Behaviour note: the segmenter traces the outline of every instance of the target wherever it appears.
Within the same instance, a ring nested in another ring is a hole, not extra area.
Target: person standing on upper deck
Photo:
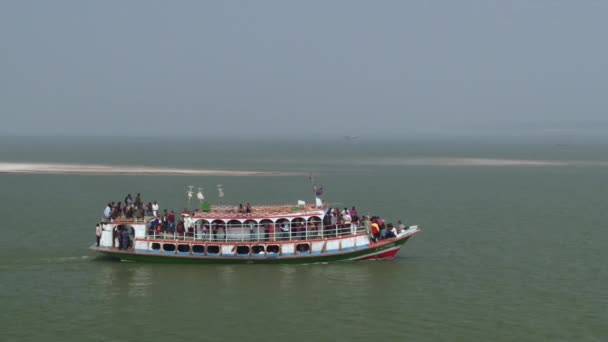
[[[354,226],[352,224],[352,219],[348,211],[345,211],[342,218],[343,219],[344,227],[347,228],[351,228],[351,234],[354,234],[355,232]]]
[[[104,210],[104,214],[103,212],[104,218],[107,222],[108,221],[110,220],[112,212],[111,204],[109,202]]]
[[[134,203],[135,206],[139,206],[143,205],[143,204],[140,193],[137,193]]]
[[[173,233],[174,232],[176,227],[175,224],[175,216],[174,211],[172,211],[167,215],[167,219],[169,228],[169,232]]]
[[[133,204],[133,199],[131,194],[129,193],[125,198],[125,200],[124,201],[126,206],[129,206]]]
[[[158,214],[159,206],[155,200],[152,205],[152,211],[154,217],[155,215],[155,218]]]

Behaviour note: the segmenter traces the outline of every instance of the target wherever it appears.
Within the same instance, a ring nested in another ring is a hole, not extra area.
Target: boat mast
[[[318,188],[313,176],[310,172],[309,178],[311,182],[312,189],[315,197],[315,204],[317,208],[321,208],[323,207],[323,203],[321,197],[323,191],[322,188]]]

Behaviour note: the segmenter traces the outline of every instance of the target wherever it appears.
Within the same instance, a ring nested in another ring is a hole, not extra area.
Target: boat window
[[[192,248],[192,252],[195,253],[204,254],[205,250],[205,247],[202,245],[193,245]]]
[[[252,247],[252,253],[257,254],[263,254],[265,251],[265,246],[263,245],[256,245]]]
[[[307,243],[303,243],[301,244],[297,244],[296,247],[296,251],[300,253],[310,252],[310,245]]]
[[[237,254],[249,254],[250,248],[249,246],[237,246],[236,251]]]
[[[174,244],[163,244],[163,249],[164,251],[168,251],[170,252],[175,251],[176,248]]]
[[[270,253],[279,253],[280,251],[280,247],[277,245],[271,245],[267,246],[267,252]]]
[[[161,248],[161,247],[160,243],[152,243],[152,250],[160,250]]]
[[[207,253],[210,254],[218,254],[220,250],[219,246],[215,245],[209,245],[211,246],[207,246]]]
[[[182,244],[178,245],[178,251],[184,253],[186,253],[190,252],[190,246],[186,244]]]

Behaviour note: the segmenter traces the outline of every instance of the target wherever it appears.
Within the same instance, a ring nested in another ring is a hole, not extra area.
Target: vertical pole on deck
[[[325,237],[324,236],[324,227],[323,218],[320,223],[321,233],[321,238]]]

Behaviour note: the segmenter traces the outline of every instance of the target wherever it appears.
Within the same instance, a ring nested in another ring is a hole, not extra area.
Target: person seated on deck
[[[252,208],[250,204],[251,203],[247,203],[246,205],[245,212],[248,216],[250,216],[252,212]]]
[[[128,219],[132,219],[134,216],[134,209],[132,205],[128,206],[125,212],[125,217]]]
[[[137,206],[135,212],[135,217],[138,219],[144,219],[145,215],[144,214],[144,210],[141,204]]]
[[[407,226],[403,224],[401,220],[398,220],[397,227],[397,233],[401,233],[402,231],[406,230]]]
[[[237,212],[240,214],[244,214],[246,213],[245,208],[244,208],[242,203],[240,204],[239,205]]]
[[[121,203],[119,202],[113,206],[111,218],[114,220],[121,216]]]
[[[389,223],[386,228],[385,230],[386,230],[385,238],[387,239],[391,238],[395,238],[396,236],[396,230],[392,223]]]
[[[383,240],[387,238],[388,230],[386,226],[383,226],[380,230],[380,240]]]

